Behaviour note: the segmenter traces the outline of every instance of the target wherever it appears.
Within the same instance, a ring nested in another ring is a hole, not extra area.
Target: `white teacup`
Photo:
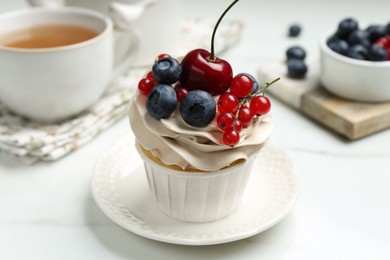
[[[0,15],[0,100],[15,112],[31,119],[44,122],[55,122],[76,115],[97,101],[104,91],[108,82],[111,78],[114,70],[113,60],[114,54],[113,25],[110,19],[98,12],[86,8],[39,8],[19,10]],[[76,26],[93,31],[97,34],[95,37],[78,43],[63,46],[40,48],[30,48],[10,47],[3,41],[9,35],[17,32],[22,29],[37,27],[47,25],[59,25]],[[115,66],[121,67],[121,63]]]
[[[179,46],[180,36],[181,7],[180,0],[84,0],[28,0],[32,6],[74,6],[92,9],[111,17],[115,23],[116,31],[126,31],[137,36],[137,47],[130,65],[135,66],[148,66],[152,64],[156,56],[162,53],[167,53],[171,55],[175,55]],[[122,39],[116,43],[116,48],[119,52],[126,40],[123,36]]]

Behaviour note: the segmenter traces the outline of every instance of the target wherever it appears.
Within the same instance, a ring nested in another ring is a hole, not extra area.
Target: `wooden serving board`
[[[315,59],[316,62],[308,62],[308,73],[304,79],[292,79],[287,76],[287,67],[285,62],[277,62],[263,66],[258,69],[258,78],[259,82],[267,82],[281,76],[281,80],[267,90],[273,96],[299,111],[303,114],[313,119],[319,123],[352,140],[358,139],[372,134],[390,127],[390,102],[372,103],[357,102],[338,97],[328,92],[320,86],[319,77],[318,59]]]

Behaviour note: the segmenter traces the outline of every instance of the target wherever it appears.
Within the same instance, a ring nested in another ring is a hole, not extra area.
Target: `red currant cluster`
[[[226,145],[233,146],[237,145],[240,140],[240,133],[243,128],[248,128],[258,117],[258,116],[267,114],[270,110],[271,106],[270,100],[264,95],[267,88],[278,80],[279,78],[265,85],[262,89],[252,93],[254,82],[247,74],[238,74],[233,79],[230,88],[230,92],[223,93],[219,98],[217,104],[219,114],[217,118],[217,126],[224,132],[223,137],[223,141]]]

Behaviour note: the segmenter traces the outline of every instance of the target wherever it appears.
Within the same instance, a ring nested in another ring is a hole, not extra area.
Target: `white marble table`
[[[149,240],[122,229],[103,214],[92,199],[90,185],[94,166],[98,158],[129,130],[126,117],[87,145],[59,161],[29,166],[1,157],[0,164],[0,259],[189,259],[390,259],[390,172],[389,168],[390,152],[390,130],[353,142],[347,141],[294,111],[276,100],[272,99],[275,128],[271,141],[288,151],[294,161],[300,181],[300,194],[294,209],[281,223],[258,235],[236,242],[212,246],[194,247],[173,245]],[[231,62],[236,72],[246,71],[253,74],[257,67],[275,59],[283,58],[285,47],[294,44],[302,44],[309,50],[316,50],[318,37],[322,31],[334,25],[343,17],[352,14],[365,23],[374,22],[383,23],[389,21],[390,2],[385,0],[363,1],[284,1],[256,1],[242,0],[229,16],[244,20],[246,27],[241,42],[222,57]],[[185,0],[183,4],[185,14],[195,16],[217,16],[228,1],[193,1]],[[287,26],[294,21],[302,22],[303,36],[295,40],[285,37]],[[1,12],[26,6],[23,1],[10,1],[0,0]]]

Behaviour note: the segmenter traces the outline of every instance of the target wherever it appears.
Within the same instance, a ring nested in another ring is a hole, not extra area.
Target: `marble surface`
[[[388,163],[390,159],[389,130],[352,142],[336,135],[271,97],[273,119],[276,126],[271,141],[288,151],[295,163],[296,171],[300,179],[301,189],[299,198],[292,212],[279,224],[260,234],[244,240],[226,244],[198,247],[180,246],[153,241],[128,232],[111,221],[103,214],[92,199],[90,185],[95,163],[101,155],[130,130],[126,117],[87,145],[59,161],[28,166],[6,157],[0,157],[0,259],[223,259],[388,259],[390,255],[390,173]],[[222,56],[233,64],[234,71],[254,73],[258,67],[270,61],[283,58],[285,48],[293,44],[302,44],[309,51],[317,51],[317,41],[322,31],[334,26],[343,16],[354,15],[363,23],[383,23],[389,21],[390,2],[385,0],[363,1],[310,1],[306,0],[288,1],[277,0],[273,1],[241,1],[229,15],[243,20],[246,25],[241,42]],[[184,14],[204,17],[217,16],[229,1],[183,0]],[[286,38],[287,25],[295,21],[301,22],[303,29],[302,36],[296,39]],[[10,1],[0,0],[0,11],[26,7],[22,0]]]

